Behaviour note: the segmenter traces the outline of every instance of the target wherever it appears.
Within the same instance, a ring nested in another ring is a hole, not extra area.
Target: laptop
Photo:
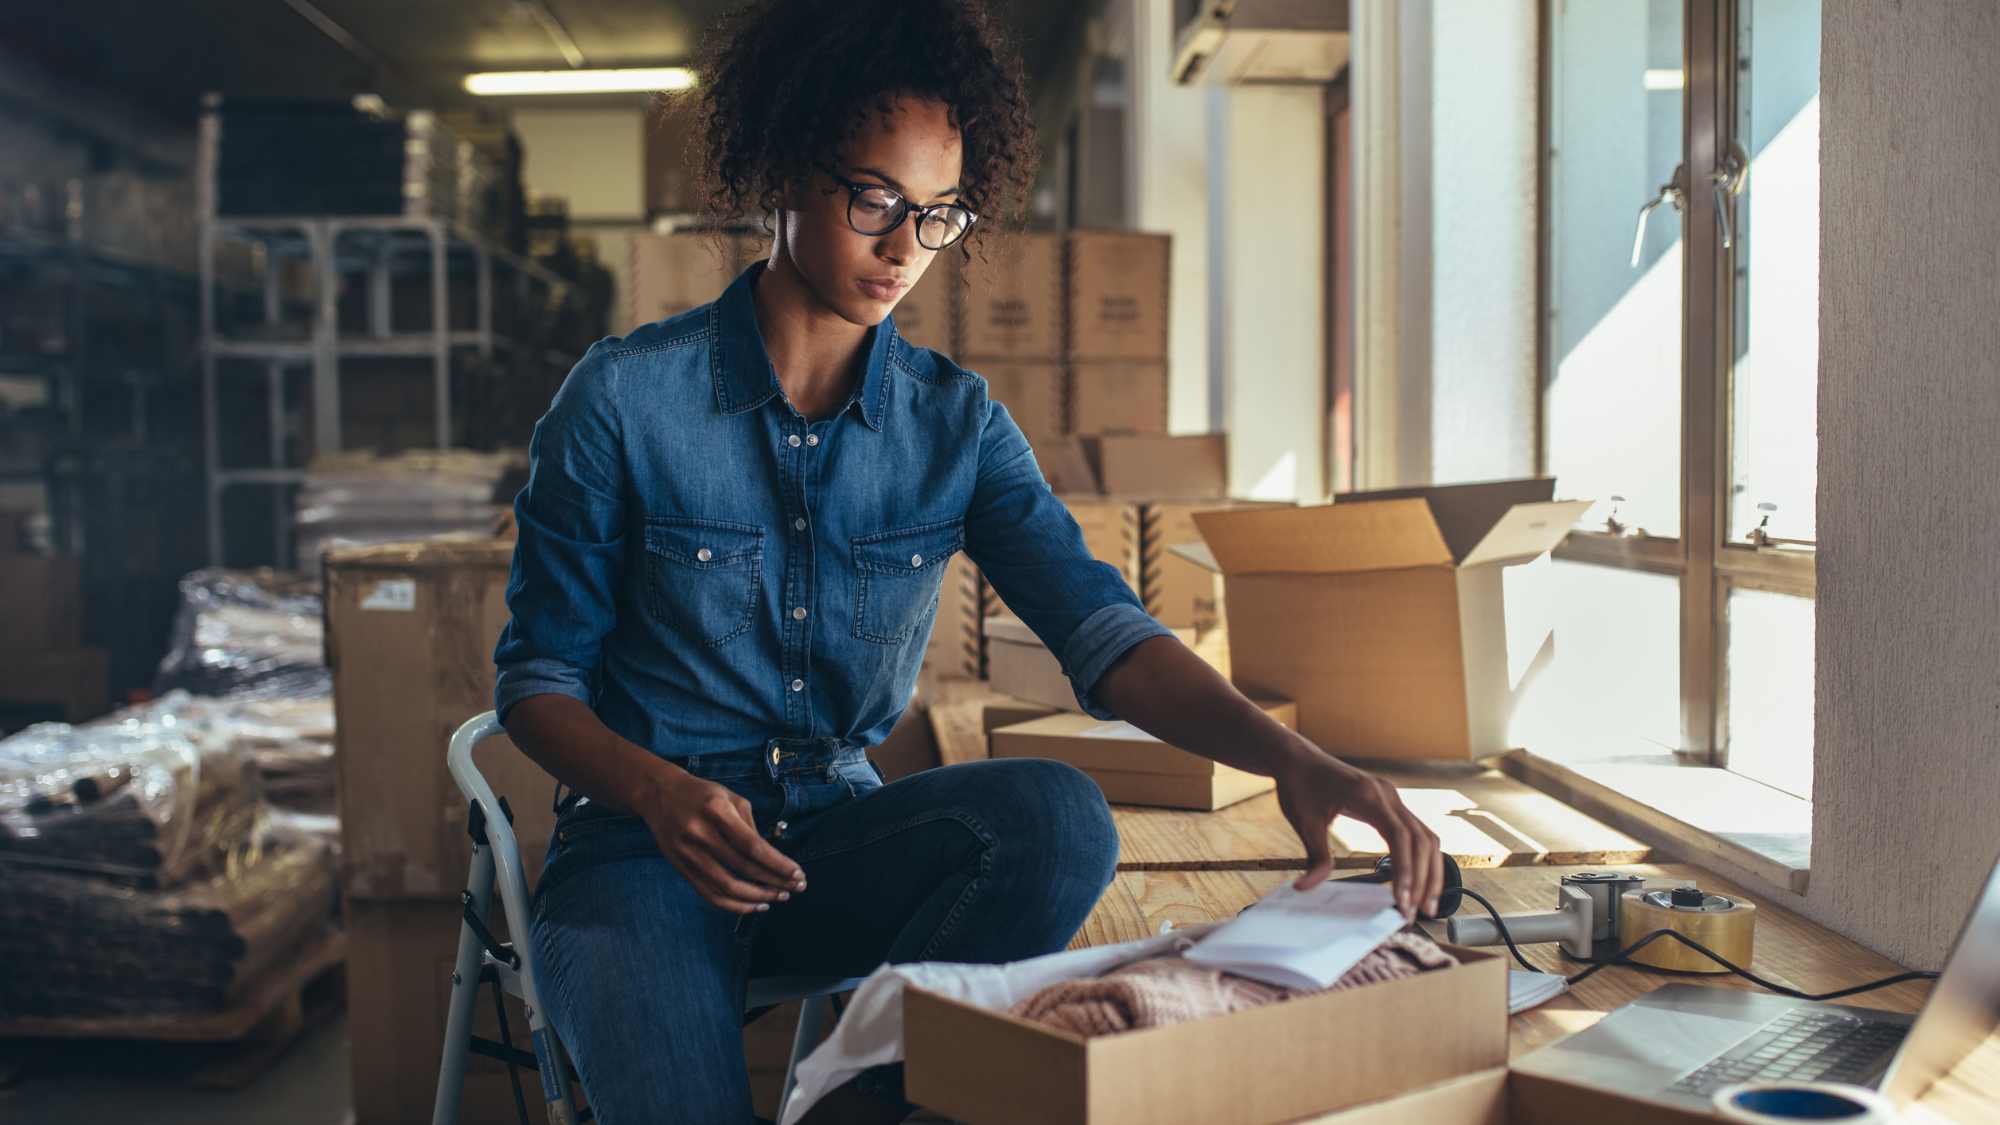
[[[2000,864],[1995,865],[1974,905],[1932,994],[1918,1017],[1850,1005],[1796,1000],[1761,991],[1671,983],[1619,1008],[1592,1027],[1513,1062],[1514,1070],[1692,1110],[1708,1110],[1715,1090],[1745,1081],[1835,1081],[1877,1088],[1900,1107],[1911,1103],[2000,1025]]]

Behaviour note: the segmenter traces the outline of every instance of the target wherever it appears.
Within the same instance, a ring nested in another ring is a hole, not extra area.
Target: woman
[[[1276,779],[1281,804],[1311,857],[1305,887],[1330,873],[1328,824],[1342,812],[1380,828],[1399,859],[1395,895],[1409,913],[1443,888],[1435,839],[1386,786],[1275,723],[1148,615],[1114,569],[1089,557],[1076,524],[1048,488],[1020,430],[980,377],[898,337],[889,313],[932,261],[1018,206],[1038,161],[1019,65],[975,0],[764,0],[737,11],[712,39],[698,85],[710,202],[725,222],[757,209],[776,216],[772,248],[712,304],[596,344],[574,369],[534,432],[532,480],[515,503],[520,536],[507,598],[513,615],[498,645],[496,705],[517,745],[578,795],[563,813],[535,899],[533,934],[544,1000],[602,1122],[746,1122],[752,1119],[739,1028],[747,975],[864,974],[886,960],[1010,961],[1063,949],[1112,877],[1118,845],[1103,798],[1084,774],[1057,762],[1003,759],[929,771],[884,785],[865,757],[910,701],[946,560],[962,549],[1061,661],[1088,713],[1125,719],[1183,748]],[[894,1069],[865,1077],[895,1116],[903,1111]]]

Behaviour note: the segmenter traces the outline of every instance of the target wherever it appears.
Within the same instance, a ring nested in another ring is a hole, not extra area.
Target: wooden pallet
[[[24,1018],[0,1021],[0,1040],[110,1040],[229,1044],[228,1048],[193,1072],[190,1084],[199,1089],[230,1090],[246,1086],[271,1067],[306,1031],[322,1025],[338,1013],[345,997],[342,977],[347,941],[345,932],[332,928],[300,948],[297,955],[250,988],[236,1005],[218,1012],[173,1015],[64,1018]]]

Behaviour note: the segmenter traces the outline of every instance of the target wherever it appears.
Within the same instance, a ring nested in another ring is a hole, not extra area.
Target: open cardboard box
[[[1579,1086],[1546,1077],[1494,1067],[1398,1096],[1309,1119],[1297,1125],[1570,1125],[1581,1122],[1616,1123],[1620,1125],[1703,1125],[1719,1118],[1621,1096],[1611,1091]]]
[[[1285,1122],[1379,1099],[1443,1080],[1504,1065],[1507,1054],[1507,974],[1504,956],[1448,946],[1462,964],[1410,978],[1303,997],[1216,1018],[1089,1039],[912,987],[905,992],[906,1091],[909,1100],[972,1125],[1199,1125]]]
[[[1335,504],[1301,508],[1204,511],[1193,515],[1205,543],[1175,546],[1175,554],[1221,571],[1226,589],[1233,680],[1245,693],[1296,699],[1301,733],[1331,753],[1374,759],[1472,761],[1509,750],[1508,727],[1517,697],[1552,652],[1547,624],[1511,629],[1514,639],[1530,636],[1533,659],[1510,663],[1510,631],[1503,589],[1504,568],[1535,559],[1555,546],[1592,505],[1590,501],[1552,501],[1552,478],[1344,495]]]
[[[1080,713],[1064,712],[993,730],[988,737],[991,756],[1043,758],[1066,762],[1091,776],[1109,802],[1211,811],[1274,789],[1274,779],[1240,770],[1167,744],[1126,722],[1105,722]],[[1286,728],[1296,728],[1296,707],[1287,701],[1260,701],[1262,709]]]

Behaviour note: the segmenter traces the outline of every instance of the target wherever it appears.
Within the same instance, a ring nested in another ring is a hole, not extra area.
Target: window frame
[[[1815,598],[1817,550],[1809,544],[1763,545],[1728,541],[1734,434],[1734,384],[1738,301],[1737,256],[1746,244],[1739,238],[1731,251],[1721,248],[1709,175],[1739,140],[1738,40],[1746,4],[1737,0],[1684,0],[1683,189],[1685,195],[1682,290],[1681,532],[1680,537],[1574,530],[1554,552],[1558,559],[1680,577],[1680,757],[1694,764],[1728,768],[1728,599],[1733,587]],[[1538,275],[1536,468],[1548,472],[1549,404],[1554,369],[1551,299],[1553,228],[1549,203],[1554,138],[1556,9],[1566,0],[1543,0],[1539,7]],[[1732,230],[1742,231],[1747,215],[1739,194],[1727,199]]]

